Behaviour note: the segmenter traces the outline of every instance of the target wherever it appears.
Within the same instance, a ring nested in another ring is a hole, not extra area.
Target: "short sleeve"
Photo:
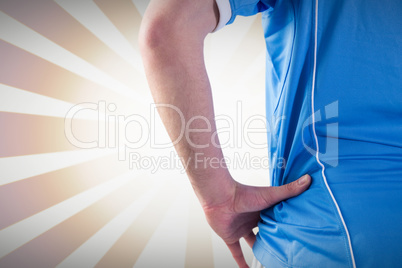
[[[237,15],[244,16],[250,16],[274,7],[276,0],[215,0],[218,7],[219,13],[219,20],[217,26],[214,31],[214,33],[226,25],[232,23],[235,19]]]

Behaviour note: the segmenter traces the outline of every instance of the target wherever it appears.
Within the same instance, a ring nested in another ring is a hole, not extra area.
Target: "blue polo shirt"
[[[272,186],[279,186],[290,182],[305,174],[310,174],[313,179],[311,187],[300,196],[281,202],[273,207],[262,211],[257,240],[253,248],[256,257],[265,267],[400,267],[402,263],[402,130],[402,0],[371,1],[359,0],[217,0],[220,13],[218,28],[230,23],[239,15],[247,16],[262,12],[263,25],[267,50],[266,81],[266,109],[268,124],[277,126],[268,133],[269,149],[272,165],[270,171]],[[274,165],[279,158],[286,160],[286,165]]]

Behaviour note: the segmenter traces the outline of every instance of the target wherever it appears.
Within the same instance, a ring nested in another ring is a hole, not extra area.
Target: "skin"
[[[286,199],[299,195],[308,188],[311,182],[310,176],[306,175],[289,184],[278,187],[254,187],[241,184],[235,181],[224,163],[223,154],[219,144],[219,138],[214,135],[216,129],[211,88],[204,62],[203,48],[205,36],[215,29],[219,18],[219,14],[215,0],[196,1],[192,0],[152,0],[144,16],[140,32],[140,48],[150,89],[156,104],[168,104],[174,106],[177,110],[167,107],[159,107],[158,111],[170,137],[175,144],[175,148],[185,167],[190,181],[204,211],[208,222],[213,229],[224,241],[231,252],[239,267],[248,267],[243,255],[239,242],[241,238],[245,239],[251,248],[257,238],[253,232],[260,218],[260,211]],[[207,161],[200,160],[213,159],[221,164],[217,165]],[[182,118],[177,111],[181,112]]]

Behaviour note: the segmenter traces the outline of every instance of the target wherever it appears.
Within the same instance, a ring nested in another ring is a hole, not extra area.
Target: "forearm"
[[[151,91],[156,104],[170,105],[178,110],[162,105],[157,109],[170,137],[175,144],[175,148],[187,169],[189,177],[196,193],[204,207],[225,202],[228,197],[221,194],[221,190],[235,186],[224,163],[222,151],[219,147],[219,139],[215,134],[216,130],[211,89],[204,62],[203,43],[205,35],[215,27],[216,23],[212,17],[209,21],[211,25],[195,25],[178,23],[174,26],[165,29],[163,25],[168,21],[170,17],[153,17],[155,13],[151,13],[146,20],[142,35],[142,53],[146,72]],[[152,26],[152,22],[158,24]]]

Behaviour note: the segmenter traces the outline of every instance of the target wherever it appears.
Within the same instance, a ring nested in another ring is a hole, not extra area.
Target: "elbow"
[[[191,34],[181,27],[178,21],[168,16],[161,16],[149,18],[149,17],[144,18],[140,31],[139,40],[139,44],[140,52],[144,61],[151,61],[155,60],[159,61],[173,58],[180,53],[184,53],[190,47],[195,47],[194,40],[191,38]]]
[[[163,47],[163,43],[167,41],[169,30],[164,21],[164,18],[152,18],[144,17],[143,21],[141,25],[139,36],[139,43],[140,49],[143,54],[149,51],[155,50],[161,47]]]
[[[200,45],[204,40],[207,34],[213,30],[216,26],[218,18],[217,6],[214,0],[196,1],[172,1],[166,0],[157,2],[151,2],[143,18],[140,30],[139,43],[142,53],[147,51],[170,49],[171,46],[186,47],[193,45]]]
[[[160,52],[170,50],[177,48],[182,48],[192,46],[198,46],[203,44],[204,39],[209,31],[208,31],[186,17],[176,16],[160,13],[156,14],[150,13],[149,15],[145,14],[141,26],[139,36],[139,45],[142,54],[151,52],[160,51]]]

